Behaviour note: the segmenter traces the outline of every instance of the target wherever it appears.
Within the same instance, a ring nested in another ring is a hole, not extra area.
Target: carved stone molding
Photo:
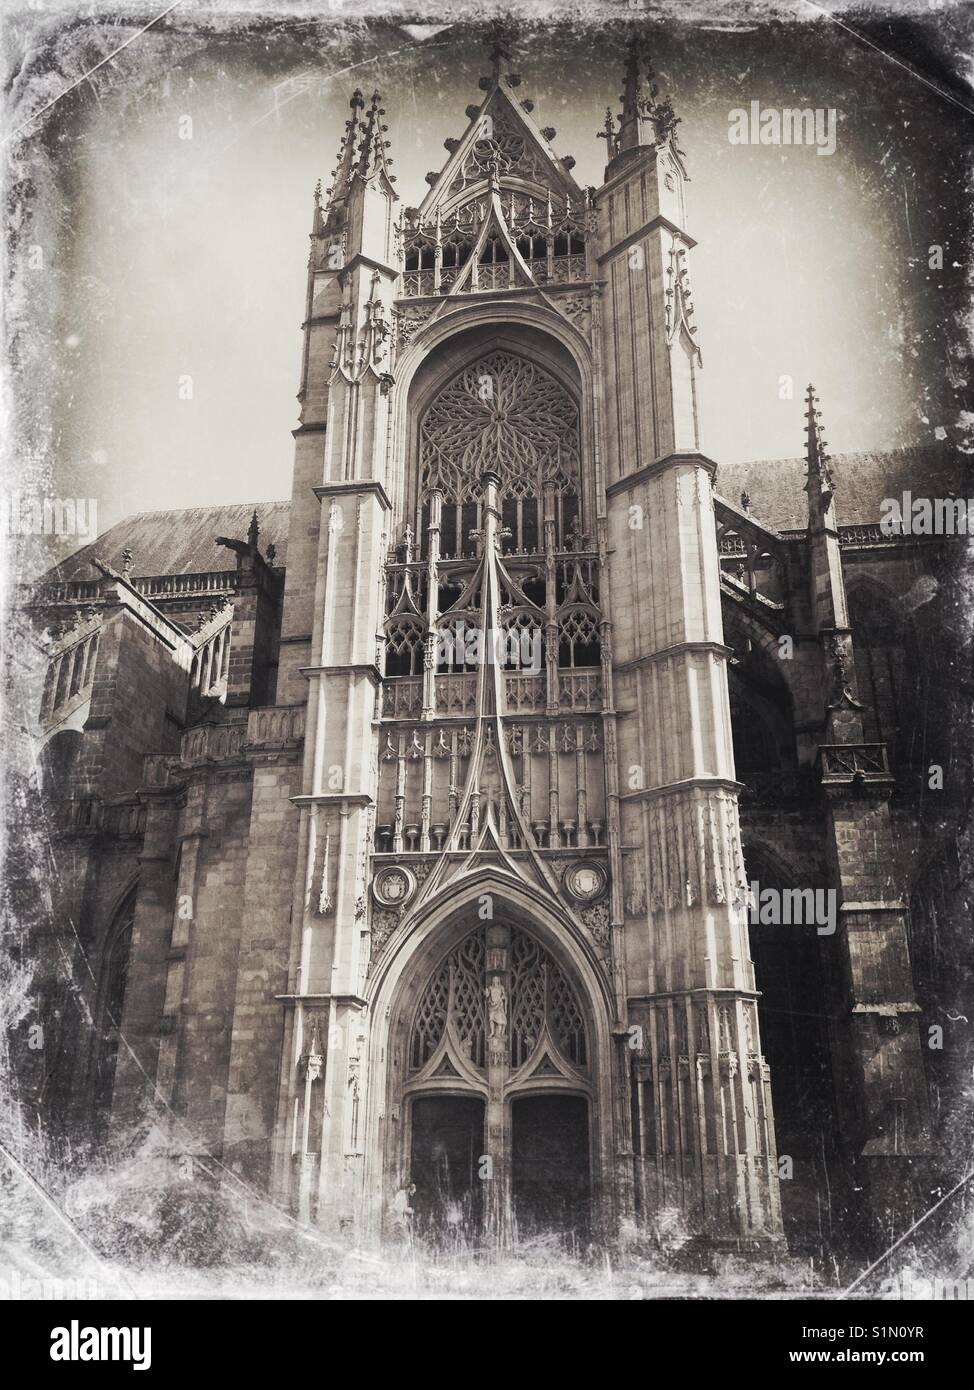
[[[583,924],[595,943],[603,950],[608,948],[611,938],[611,924],[608,904],[603,901],[580,909],[579,916]]]

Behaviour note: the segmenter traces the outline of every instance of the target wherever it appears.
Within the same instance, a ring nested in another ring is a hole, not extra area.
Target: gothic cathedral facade
[[[546,1206],[597,1197],[596,1221],[634,1208],[632,1086],[652,1128],[679,1137],[645,1178],[656,1202],[678,1192],[694,1223],[733,1238],[773,1240],[781,1231],[769,1080],[758,1037],[755,987],[738,893],[744,883],[733,764],[710,464],[697,447],[697,350],[690,317],[684,171],[666,109],[647,105],[634,68],[601,190],[586,197],[499,69],[423,203],[399,219],[378,103],[356,96],[327,207],[315,218],[290,542],[280,682],[307,704],[295,944],[286,1116],[298,1135],[329,1115],[318,1158],[288,1171],[306,1203],[371,1206],[411,1178],[422,1209],[465,1156],[475,1162],[485,1222],[538,1220]],[[682,1149],[690,1131],[711,1137],[691,1175]],[[566,1180],[557,1188],[546,1162],[560,1144]],[[308,1076],[321,1068],[319,1110]]]
[[[42,701],[49,774],[70,814],[56,835],[74,954],[92,961],[93,1042],[67,1043],[47,1103],[119,1134],[155,1106],[177,1150],[208,1155],[325,1229],[381,1232],[410,1184],[418,1221],[510,1235],[554,1226],[599,1235],[675,1215],[689,1236],[722,1249],[783,1248],[782,1188],[807,1214],[841,1169],[879,1209],[931,1147],[905,889],[889,883],[896,842],[889,749],[865,693],[845,579],[872,541],[843,534],[814,394],[808,393],[804,477],[808,521],[796,529],[718,495],[699,433],[700,350],[692,312],[687,174],[674,114],[630,52],[621,116],[607,119],[604,182],[583,191],[497,51],[480,100],[419,207],[404,208],[392,173],[380,98],[354,94],[331,189],[315,192],[292,497],[286,525],[273,509],[218,542],[230,562],[173,574],[93,546],[88,575],[40,587],[51,668]],[[758,875],[783,887],[828,886],[837,895],[839,929],[762,942],[751,925],[747,886]],[[768,852],[742,844],[742,805],[765,785]],[[734,688],[755,671],[754,722],[737,720]],[[773,754],[769,778],[745,778],[747,760]],[[792,1002],[766,1005],[785,972]],[[144,688],[137,724],[125,709]]]

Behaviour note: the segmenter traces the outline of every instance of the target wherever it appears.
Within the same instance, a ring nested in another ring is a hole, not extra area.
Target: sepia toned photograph
[[[4,22],[2,950],[0,954],[0,1284],[5,1300],[51,1304],[50,1360],[150,1362],[151,1306],[120,1331],[129,1300],[640,1301],[715,1305],[758,1298],[797,1308],[779,1360],[924,1360],[918,1306],[974,1299],[974,8],[965,0],[891,0],[854,6],[620,0],[413,7],[384,0],[85,6],[74,0],[6,0]]]

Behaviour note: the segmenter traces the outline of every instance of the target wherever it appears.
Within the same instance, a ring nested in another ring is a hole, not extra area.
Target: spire
[[[392,143],[384,138],[389,128],[382,120],[386,113],[381,104],[382,99],[378,91],[374,91],[364,122],[358,123],[362,138],[358,151],[356,170],[363,178],[368,179],[381,172],[390,183],[394,183],[397,178],[388,171],[394,162],[386,154]]]
[[[807,477],[805,489],[809,494],[810,507],[818,497],[823,512],[827,511],[833,499],[834,490],[830,467],[830,458],[827,452],[828,445],[820,422],[822,412],[818,409],[819,401],[813,385],[809,384],[806,393],[806,451]]]
[[[605,126],[598,136],[606,140],[610,160],[628,150],[661,145],[674,140],[676,128],[680,122],[669,99],[659,100],[659,89],[655,81],[655,73],[642,36],[634,26],[628,38],[624,90],[619,99],[623,109],[618,117],[619,127],[615,129],[611,108],[607,109]]]
[[[344,202],[348,194],[356,156],[356,148],[359,131],[358,111],[365,107],[364,94],[357,88],[349,101],[351,116],[346,122],[335,170],[332,171],[332,183],[327,192],[329,210]]]
[[[848,647],[851,639],[848,635],[849,617],[829,455],[821,424],[821,413],[814,386],[809,385],[806,394],[806,449],[807,477],[805,488],[808,498],[809,600],[815,626],[823,640],[836,629],[843,634],[843,644]],[[850,741],[837,736],[835,742]]]

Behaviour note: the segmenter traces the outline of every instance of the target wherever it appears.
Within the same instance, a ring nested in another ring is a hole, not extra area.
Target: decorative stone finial
[[[491,72],[489,78],[480,80],[482,88],[486,82],[488,86],[493,86],[500,80],[501,68],[504,62],[510,60],[512,55],[511,48],[513,37],[513,32],[509,24],[501,19],[495,19],[489,26],[491,44],[488,55],[491,65]]]
[[[813,385],[809,384],[806,391],[806,449],[807,471],[806,491],[811,495],[816,486],[826,509],[833,498],[834,488],[830,466],[831,460],[827,452],[828,446],[820,422],[822,412],[818,409],[819,401]]]
[[[610,109],[603,129],[598,137],[606,139],[610,159],[626,150],[644,146],[661,145],[674,140],[676,128],[680,122],[669,99],[659,99],[659,89],[655,81],[653,68],[645,49],[644,38],[633,25],[628,39],[624,90],[619,99],[622,104],[618,131]]]

